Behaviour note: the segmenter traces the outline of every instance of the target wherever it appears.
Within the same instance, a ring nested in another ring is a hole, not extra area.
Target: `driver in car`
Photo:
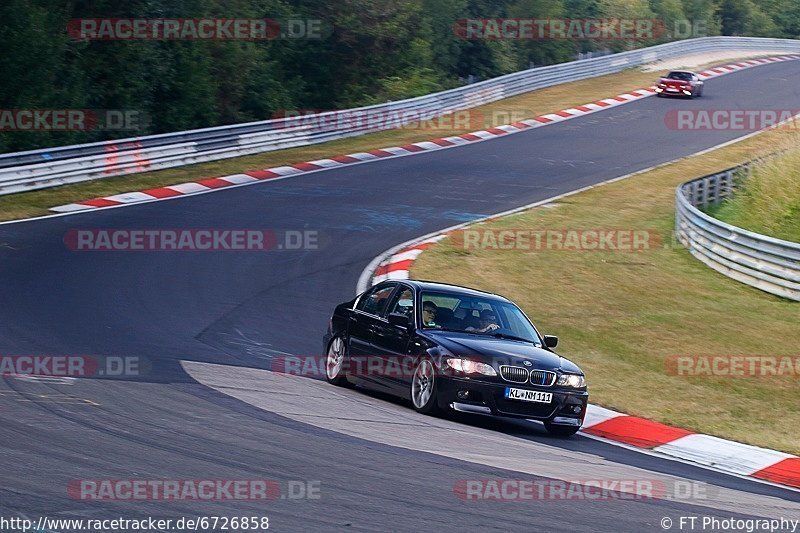
[[[433,327],[437,326],[435,320],[438,306],[434,303],[430,301],[424,301],[423,304],[422,317],[423,315],[423,324],[429,327]]]
[[[469,327],[465,328],[465,331],[479,332],[484,333],[500,329],[500,327],[497,323],[497,318],[494,312],[489,309],[485,309],[480,313],[479,328]]]

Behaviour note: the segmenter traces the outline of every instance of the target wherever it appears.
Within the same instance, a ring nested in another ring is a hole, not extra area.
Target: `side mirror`
[[[401,313],[390,313],[387,318],[390,324],[398,326],[405,328],[410,328],[412,325],[411,317]]]
[[[558,344],[558,337],[553,335],[544,335],[544,341],[545,345],[549,348],[555,348]]]

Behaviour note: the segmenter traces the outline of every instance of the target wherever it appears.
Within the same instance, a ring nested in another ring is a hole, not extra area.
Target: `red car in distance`
[[[658,97],[666,96],[697,97],[702,96],[704,84],[696,73],[689,71],[671,71],[666,76],[659,79],[655,90]]]

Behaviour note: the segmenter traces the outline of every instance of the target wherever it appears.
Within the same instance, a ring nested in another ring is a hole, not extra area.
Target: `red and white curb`
[[[648,449],[656,453],[703,465],[725,472],[750,477],[800,489],[800,458],[790,454],[744,444],[707,435],[695,433],[642,418],[627,415],[590,404],[581,432],[628,445],[637,448]]]
[[[505,125],[455,136],[441,138],[395,147],[391,147],[282,166],[156,188],[88,200],[49,208],[53,212],[64,213],[156,201],[207,192],[230,187],[248,185],[263,181],[278,179],[350,165],[450,148],[472,143],[481,142],[582,116],[651,96],[655,93],[655,87],[648,87],[590,103]],[[699,72],[701,79],[707,79],[749,68],[770,63],[800,59],[800,55],[788,55],[768,58],[748,60]]]

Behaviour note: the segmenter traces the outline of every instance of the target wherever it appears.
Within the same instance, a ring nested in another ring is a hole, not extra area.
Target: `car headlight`
[[[557,385],[562,386],[576,388],[582,388],[586,386],[586,381],[584,375],[572,374],[563,374],[558,378]]]
[[[480,374],[488,376],[496,376],[497,374],[492,366],[481,362],[463,358],[447,358],[446,362],[449,367],[457,371],[467,374]]]

